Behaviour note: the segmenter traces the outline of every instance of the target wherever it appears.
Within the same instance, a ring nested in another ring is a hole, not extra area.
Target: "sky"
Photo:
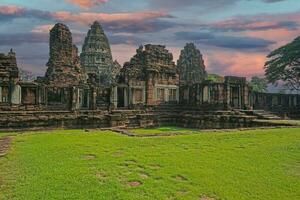
[[[0,53],[6,53],[12,48],[17,54],[18,63],[19,67],[36,75],[44,75],[49,54],[49,30],[58,22],[66,24],[71,30],[74,42],[80,50],[87,32],[93,21],[98,20],[103,27],[109,39],[111,45],[113,57],[121,64],[131,59],[139,45],[148,44],[164,44],[174,54],[174,62],[178,59],[181,49],[189,42],[194,42],[203,55],[208,73],[214,73],[222,75],[233,75],[246,77],[263,76],[264,72],[263,68],[267,55],[273,50],[291,41],[300,35],[300,0],[0,0]]]

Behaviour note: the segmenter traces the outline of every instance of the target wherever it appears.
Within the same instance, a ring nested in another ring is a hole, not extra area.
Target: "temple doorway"
[[[230,94],[231,98],[230,100],[230,104],[232,108],[238,108],[242,107],[239,105],[241,105],[240,98],[240,91],[239,87],[231,87]]]
[[[118,95],[117,100],[118,98],[117,107],[121,108],[125,107],[125,98],[124,100],[125,94],[125,88],[120,88],[118,87],[117,91]]]

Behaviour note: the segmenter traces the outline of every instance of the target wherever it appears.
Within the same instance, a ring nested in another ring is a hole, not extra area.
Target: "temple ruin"
[[[117,61],[113,61],[110,45],[108,39],[103,30],[99,22],[95,21],[88,32],[86,37],[82,48],[82,52],[80,56],[81,61],[81,65],[83,68],[87,76],[90,83],[108,87],[116,81],[116,77],[119,73],[121,66]]]
[[[47,71],[44,77],[39,77],[33,82],[20,81],[16,57],[16,53],[12,50],[7,54],[0,54],[0,129],[27,129],[51,127],[82,128],[92,128],[119,127],[128,128],[167,125],[172,125],[196,128],[231,128],[255,126],[261,126],[254,119],[268,116],[255,112],[256,109],[272,111],[280,116],[299,117],[300,103],[300,95],[292,94],[281,94],[259,93],[253,92],[245,78],[230,76],[222,77],[216,81],[208,79],[203,56],[193,43],[188,43],[181,52],[179,60],[175,64],[172,53],[165,46],[149,44],[139,47],[133,57],[121,67],[119,63],[113,59],[108,39],[99,23],[94,22],[87,34],[79,58],[77,49],[72,40],[72,34],[66,25],[58,23],[50,30],[49,55],[49,60],[47,64]]]

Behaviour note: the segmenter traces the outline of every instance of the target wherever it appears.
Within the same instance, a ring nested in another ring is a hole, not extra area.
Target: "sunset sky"
[[[74,41],[80,49],[89,26],[95,20],[99,20],[107,34],[111,44],[113,57],[122,64],[130,59],[139,45],[149,43],[166,45],[173,54],[175,62],[186,42],[194,42],[203,54],[208,72],[224,75],[234,75],[250,77],[254,75],[264,75],[263,67],[267,54],[272,50],[291,41],[300,34],[300,0],[0,0],[0,52],[7,53],[11,47],[16,51],[19,67],[38,75],[43,75],[46,69],[45,65],[48,59],[48,44],[49,30],[55,23],[60,22],[67,24],[72,31]]]

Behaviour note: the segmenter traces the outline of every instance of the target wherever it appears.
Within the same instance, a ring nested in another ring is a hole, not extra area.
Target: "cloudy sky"
[[[272,50],[291,41],[300,34],[300,0],[0,0],[0,52],[8,52],[11,47],[16,51],[19,67],[39,75],[43,75],[46,69],[45,65],[48,58],[48,40],[49,30],[55,23],[60,22],[67,24],[72,31],[74,41],[80,49],[89,26],[95,19],[100,22],[108,35],[112,48],[113,56],[122,64],[130,59],[139,45],[149,43],[164,44],[173,54],[176,61],[186,42],[194,42],[203,54],[208,72],[224,75],[250,76],[263,74],[263,67],[267,54]]]

